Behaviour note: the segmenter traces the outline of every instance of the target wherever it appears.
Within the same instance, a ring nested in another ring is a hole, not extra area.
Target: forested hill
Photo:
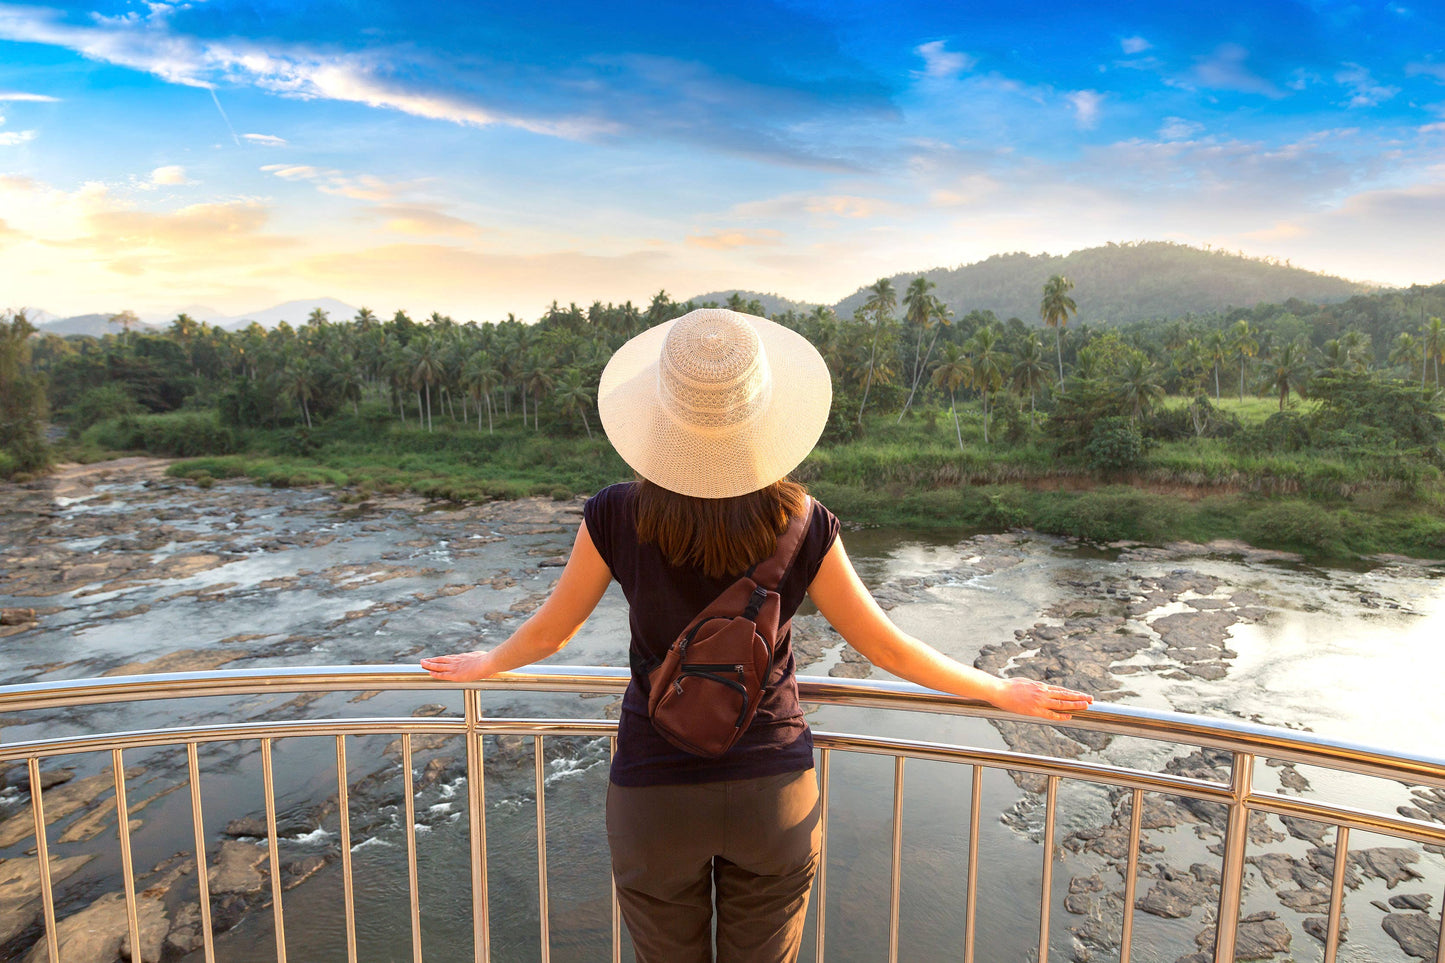
[[[1283,303],[1293,298],[1312,303],[1335,303],[1372,290],[1371,286],[1274,262],[1167,242],[1143,242],[1102,246],[1076,251],[1066,256],[1005,254],[956,268],[897,274],[891,279],[900,301],[910,282],[921,273],[937,286],[931,293],[948,304],[956,317],[976,309],[991,309],[1000,320],[1015,317],[1037,324],[1042,288],[1049,277],[1059,274],[1075,282],[1071,295],[1078,306],[1078,321],[1094,324],[1217,312],[1228,307],[1251,307],[1262,302]],[[848,318],[868,297],[864,288],[837,304],[837,314]]]

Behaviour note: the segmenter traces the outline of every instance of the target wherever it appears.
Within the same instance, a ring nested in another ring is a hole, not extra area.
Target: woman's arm
[[[474,681],[539,661],[557,652],[567,644],[586,621],[605,592],[611,578],[611,572],[594,545],[584,523],[579,530],[572,551],[557,583],[545,601],[505,642],[488,652],[478,651],[424,658],[419,662],[434,678],[451,681]]]
[[[1092,696],[1072,690],[1024,679],[1001,679],[947,657],[921,641],[901,631],[888,618],[858,577],[839,539],[831,547],[807,592],[820,611],[849,644],[880,668],[913,683],[968,698],[980,699],[1012,712],[1062,721],[1091,704]]]

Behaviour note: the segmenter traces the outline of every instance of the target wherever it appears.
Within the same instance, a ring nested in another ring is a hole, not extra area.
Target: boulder
[[[123,952],[129,957],[129,935],[127,910],[124,894],[112,892],[104,895],[76,913],[57,921],[56,940],[59,958],[67,963],[114,963]],[[137,898],[137,914],[141,939],[140,956],[142,960],[158,960],[169,925],[164,905],[160,899],[142,896]],[[49,936],[43,936],[23,959],[25,963],[46,963],[49,958]]]

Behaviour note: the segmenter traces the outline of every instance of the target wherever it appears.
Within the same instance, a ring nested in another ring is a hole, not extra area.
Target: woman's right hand
[[[488,678],[497,672],[491,668],[488,657],[490,653],[483,651],[470,652],[423,658],[419,664],[436,679],[445,681],[466,682]]]
[[[1068,720],[1073,713],[1085,710],[1093,701],[1092,696],[1075,690],[1022,678],[1002,679],[1002,691],[989,701],[1000,708],[1020,714],[1058,721]]]

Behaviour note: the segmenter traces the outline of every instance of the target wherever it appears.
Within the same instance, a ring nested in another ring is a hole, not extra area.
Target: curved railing
[[[22,734],[0,743],[0,765],[25,763],[47,959],[59,963],[57,913],[40,762],[51,757],[100,752],[110,757],[129,946],[142,946],[126,793],[125,752],[158,746],[185,748],[203,953],[208,963],[215,958],[208,879],[207,836],[198,748],[206,744],[255,740],[260,745],[276,960],[286,960],[287,942],[272,755],[274,740],[299,736],[331,738],[334,744],[348,961],[358,957],[352,870],[347,737],[370,735],[399,736],[407,827],[414,827],[413,738],[449,735],[465,739],[471,878],[473,957],[479,961],[492,959],[482,737],[505,734],[533,739],[540,947],[543,961],[550,955],[544,739],[564,736],[611,737],[616,723],[607,719],[501,717],[484,713],[483,694],[498,690],[621,696],[628,674],[621,669],[541,667],[463,686],[436,682],[419,670],[371,666],[197,672],[0,686],[0,732]],[[981,774],[995,769],[1043,776],[1043,853],[1037,942],[1029,951],[1042,963],[1049,959],[1059,786],[1064,779],[1121,788],[1130,792],[1130,819],[1118,946],[1120,963],[1131,960],[1145,792],[1218,804],[1227,808],[1212,958],[1218,963],[1234,959],[1252,812],[1316,821],[1336,830],[1323,960],[1338,959],[1351,830],[1381,834],[1433,847],[1445,847],[1445,824],[1260,789],[1254,782],[1257,760],[1286,762],[1433,789],[1445,789],[1445,761],[1320,738],[1306,733],[1111,704],[1096,704],[1069,723],[1067,728],[1226,751],[1232,763],[1227,781],[1122,766],[1101,758],[1071,758],[1024,751],[815,729],[825,846],[813,903],[815,960],[824,959],[829,904],[827,838],[832,756],[838,752],[889,756],[893,761],[888,941],[890,961],[898,958],[901,893],[903,779],[907,760],[928,760],[972,766],[962,960],[974,960]],[[26,714],[159,700],[367,690],[417,691],[463,689],[461,715],[243,720],[62,735],[26,731]],[[903,683],[800,678],[800,695],[807,704],[975,717],[1047,725]],[[423,958],[416,834],[406,832],[413,960]],[[611,958],[620,960],[622,941],[613,900]],[[1445,963],[1445,932],[1436,933],[1435,961]]]

